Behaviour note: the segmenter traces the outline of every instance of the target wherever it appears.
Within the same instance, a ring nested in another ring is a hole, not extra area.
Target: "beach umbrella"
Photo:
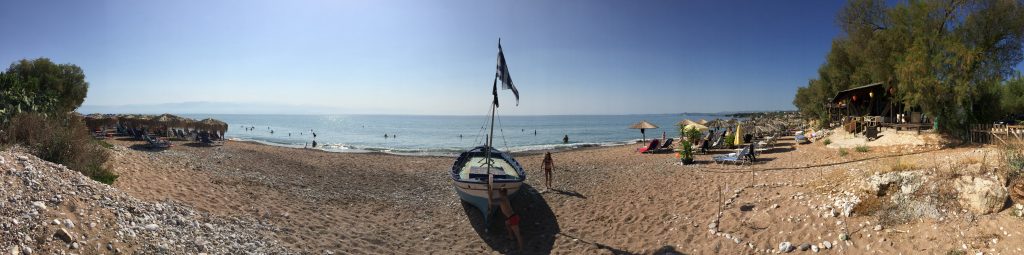
[[[708,121],[706,119],[702,119],[697,122],[698,124],[705,125],[705,127],[708,123]]]
[[[716,119],[713,120],[703,125],[710,127],[716,127],[716,128],[725,126],[725,122],[721,119],[716,118]]]
[[[699,124],[696,122],[692,121],[688,119],[685,119],[677,123],[678,125],[683,126],[694,124]]]
[[[694,124],[691,124],[684,126],[684,130],[694,129],[702,132],[708,130],[708,127],[697,123],[692,123]]]
[[[735,139],[733,144],[739,146],[737,145],[741,145],[743,141],[742,134],[741,125],[737,124],[737,126],[734,139]]]
[[[631,129],[640,129],[642,136],[642,141],[645,142],[645,129],[655,129],[659,127],[655,125],[650,123],[645,120],[640,122],[636,123],[629,127]]]

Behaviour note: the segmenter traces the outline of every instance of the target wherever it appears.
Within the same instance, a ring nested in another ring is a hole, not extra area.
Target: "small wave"
[[[293,148],[301,148],[314,149],[331,152],[348,153],[382,153],[398,155],[421,156],[455,156],[471,148],[400,148],[378,147],[363,147],[339,143],[328,143],[318,144],[318,147],[314,148],[309,147],[309,144],[287,143],[236,137],[229,137],[228,140],[235,141],[253,142],[266,145]],[[640,142],[640,138],[631,140],[614,142],[599,142],[595,143],[587,142],[548,144],[518,146],[514,146],[510,148],[499,148],[510,152],[527,152],[555,150],[556,151],[595,147],[609,147],[635,143]]]

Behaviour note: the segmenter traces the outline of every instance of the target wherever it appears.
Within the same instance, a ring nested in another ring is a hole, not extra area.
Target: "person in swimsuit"
[[[520,234],[519,224],[521,220],[520,216],[513,211],[509,200],[508,193],[507,189],[503,188],[500,191],[500,208],[502,212],[506,217],[505,225],[510,237],[514,237],[518,245],[520,251],[523,247],[523,242],[522,238]]]
[[[542,164],[543,169],[544,167],[545,177],[545,186],[546,190],[551,189],[552,170],[554,165],[553,164],[553,160],[552,156],[550,152],[547,152],[544,158]]]

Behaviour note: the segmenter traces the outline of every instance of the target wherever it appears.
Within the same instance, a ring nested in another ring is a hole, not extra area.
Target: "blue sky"
[[[499,36],[522,99],[517,108],[509,91],[501,91],[502,114],[613,114],[702,112],[791,109],[795,89],[814,77],[839,29],[833,20],[843,1],[562,1],[21,1],[0,3],[0,64],[24,58],[49,57],[56,62],[77,64],[85,70],[90,89],[82,110],[127,111],[146,105],[167,105],[167,112],[196,111],[210,113],[234,112],[255,113],[287,108],[289,113],[481,114],[487,113]],[[203,102],[204,109],[187,109],[188,102]],[[217,103],[230,104],[232,110],[217,109]]]

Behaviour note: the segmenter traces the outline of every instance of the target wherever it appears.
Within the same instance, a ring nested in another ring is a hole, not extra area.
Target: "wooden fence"
[[[1016,140],[1024,139],[1024,125],[989,124],[975,124],[971,126],[969,133],[971,143],[992,144],[1012,139],[1018,139]]]

